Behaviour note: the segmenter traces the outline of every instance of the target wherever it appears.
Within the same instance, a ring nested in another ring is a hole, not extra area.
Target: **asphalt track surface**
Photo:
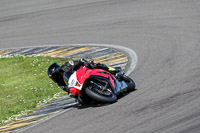
[[[64,133],[68,132],[72,133],[93,132],[98,133],[107,132],[114,133],[118,132],[143,133],[196,133],[200,132],[200,54],[200,0],[114,0],[84,0],[66,0],[59,1],[47,0],[36,0],[32,1],[22,0],[0,0],[0,49],[5,48],[55,44],[96,43],[122,45],[132,49],[137,53],[138,59],[138,63],[135,70],[130,76],[135,80],[137,87],[137,91],[133,92],[122,98],[116,103],[109,105],[97,107],[90,107],[81,109],[75,108],[26,130],[26,133],[44,132],[53,133]]]

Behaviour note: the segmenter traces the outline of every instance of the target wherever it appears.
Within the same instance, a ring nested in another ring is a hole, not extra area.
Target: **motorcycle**
[[[79,97],[75,97],[78,99],[79,103],[83,103],[84,99],[84,103],[89,101],[94,100],[101,103],[113,103],[117,101],[118,97],[126,92],[130,92],[135,90],[135,83],[132,79],[125,75],[120,72],[114,75],[110,73],[107,71],[100,69],[90,69],[84,66],[81,67],[81,68],[71,74],[65,73],[64,72],[63,78],[65,83],[67,84],[71,94]]]

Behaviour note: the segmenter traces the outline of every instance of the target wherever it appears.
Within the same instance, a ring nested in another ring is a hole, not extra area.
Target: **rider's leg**
[[[118,72],[122,71],[121,67],[113,67],[115,68],[108,66],[108,71],[114,74],[118,73]]]

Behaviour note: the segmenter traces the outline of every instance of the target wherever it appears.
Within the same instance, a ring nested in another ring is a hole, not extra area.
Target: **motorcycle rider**
[[[121,71],[121,68],[119,67],[113,68],[108,66],[104,64],[102,64],[94,60],[90,61],[83,58],[77,61],[69,61],[65,63],[60,67],[57,63],[52,64],[49,68],[48,71],[48,76],[63,90],[67,92],[70,97],[77,98],[79,102],[79,103],[84,100],[81,99],[81,97],[75,96],[71,94],[69,89],[67,85],[65,83],[63,79],[63,76],[64,72],[68,74],[69,75],[73,74],[74,71],[76,71],[83,66],[87,67],[91,69],[102,69],[107,71],[113,74],[115,74]]]

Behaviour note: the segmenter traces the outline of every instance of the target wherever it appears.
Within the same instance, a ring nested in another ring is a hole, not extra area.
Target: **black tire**
[[[95,100],[102,103],[113,103],[117,101],[117,97],[113,92],[111,96],[105,96],[98,93],[91,88],[93,87],[88,87],[85,89],[85,93],[94,100]]]
[[[128,86],[127,91],[129,92],[131,92],[137,89],[135,89],[136,86],[134,81],[129,77],[125,75],[124,74],[123,79],[126,83]]]

